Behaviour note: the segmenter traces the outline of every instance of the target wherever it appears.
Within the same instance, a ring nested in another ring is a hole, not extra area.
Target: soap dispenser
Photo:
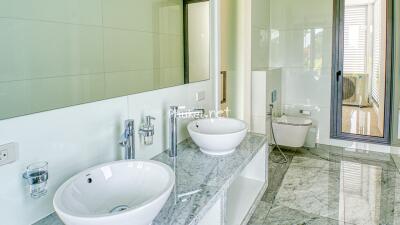
[[[141,126],[139,132],[139,133],[143,138],[143,144],[146,145],[151,145],[153,144],[154,128],[154,124],[152,124],[152,120],[155,120],[155,118],[151,116],[147,116],[145,117],[145,121]]]

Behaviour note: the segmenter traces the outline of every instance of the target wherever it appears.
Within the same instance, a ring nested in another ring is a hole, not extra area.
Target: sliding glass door
[[[392,39],[391,35],[392,25],[392,10],[391,0],[336,0],[335,5],[334,47],[332,87],[332,104],[331,138],[382,143],[390,143],[390,111],[391,83],[391,55]]]

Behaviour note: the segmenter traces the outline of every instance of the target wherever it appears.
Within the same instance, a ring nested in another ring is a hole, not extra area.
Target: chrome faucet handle
[[[121,135],[119,144],[124,147],[125,146],[128,144],[128,140],[130,136],[134,134],[134,120],[126,120],[125,123],[125,127],[123,133]]]
[[[125,147],[128,141],[128,137],[126,133],[127,133],[125,129],[124,132],[121,134],[119,142],[120,146]]]
[[[128,136],[129,135],[134,132],[134,120],[126,120],[125,123],[125,131],[128,132]]]
[[[135,136],[134,138],[135,133],[134,120],[126,120],[125,123],[125,127],[123,132],[119,143],[124,149],[125,150],[124,159],[134,159],[135,157]]]
[[[154,120],[156,120],[156,118],[152,116],[146,116],[145,119],[145,125],[150,126],[151,125],[151,121]]]

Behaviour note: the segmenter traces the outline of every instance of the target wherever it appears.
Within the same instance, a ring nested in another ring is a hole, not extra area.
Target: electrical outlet
[[[17,158],[17,153],[18,147],[17,143],[7,143],[9,144],[0,145],[0,166],[14,162]]]
[[[8,150],[4,150],[0,152],[0,162],[3,161],[7,160],[8,156]]]
[[[196,92],[196,96],[195,97],[196,101],[201,101],[205,99],[205,92],[203,91],[198,91],[200,92]]]

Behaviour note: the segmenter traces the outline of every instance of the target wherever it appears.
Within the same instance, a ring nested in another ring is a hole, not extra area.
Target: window
[[[363,74],[367,73],[367,38],[368,16],[368,7],[365,5],[361,5],[355,6],[346,7],[345,13],[344,34],[344,69],[345,73],[350,73]]]

